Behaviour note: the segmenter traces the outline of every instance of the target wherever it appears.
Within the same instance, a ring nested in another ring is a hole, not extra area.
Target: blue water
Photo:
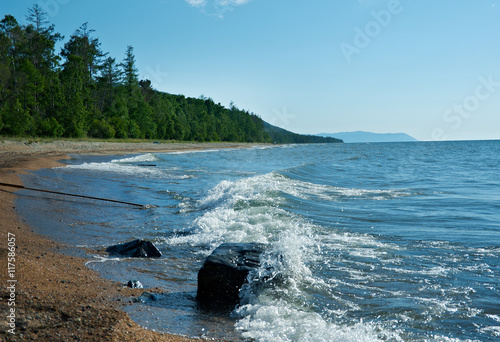
[[[499,341],[500,334],[500,141],[478,142],[439,142],[309,145],[297,145],[180,153],[115,156],[74,156],[67,167],[39,171],[24,179],[28,185],[157,206],[150,209],[138,209],[117,204],[23,192],[18,204],[26,218],[41,232],[70,245],[86,248],[91,259],[87,264],[109,278],[124,283],[130,279],[138,279],[147,287],[160,287],[166,292],[154,301],[130,305],[127,310],[133,319],[151,329],[198,337],[226,337],[231,340],[278,341]],[[197,272],[206,256],[223,242],[262,242],[270,245],[262,260],[262,269],[255,272],[254,277],[278,277],[282,280],[271,287],[261,288],[252,283],[241,289],[242,304],[228,315],[202,312],[195,302]],[[132,238],[141,238],[153,240],[165,256],[158,260],[140,260],[112,258],[99,251],[112,244],[126,241]]]

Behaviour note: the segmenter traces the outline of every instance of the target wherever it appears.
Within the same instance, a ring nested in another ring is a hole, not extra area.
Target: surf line
[[[12,187],[20,189],[35,191],[47,193],[56,194],[75,197],[97,200],[110,202],[124,204],[139,207],[143,209],[145,209],[153,207],[152,205],[145,205],[134,203],[122,201],[111,199],[102,198],[90,196],[81,195],[61,192],[48,190],[38,189],[27,187],[20,185],[4,183],[0,182],[0,185],[3,186]]]

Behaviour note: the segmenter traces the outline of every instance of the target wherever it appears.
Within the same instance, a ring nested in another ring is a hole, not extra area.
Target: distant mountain
[[[418,141],[418,140],[404,133],[376,133],[360,131],[354,132],[327,133],[316,134],[319,136],[326,137],[334,137],[342,140],[346,143],[378,142],[403,142]]]
[[[272,125],[264,121],[264,132],[268,134],[271,138],[271,142],[282,144],[290,144],[313,143],[342,143],[343,141],[339,139],[332,137],[324,137],[317,135],[305,135],[294,133],[278,127]]]

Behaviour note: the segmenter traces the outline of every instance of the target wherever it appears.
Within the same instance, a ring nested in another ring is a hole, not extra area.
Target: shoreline
[[[114,154],[119,155],[137,153],[162,153],[211,149],[247,148],[257,146],[274,146],[273,144],[261,143],[242,143],[220,142],[201,143],[195,142],[119,142],[64,140],[57,140],[46,142],[35,142],[28,140],[24,140],[4,139],[0,138],[0,169],[9,166],[9,161],[19,161],[26,157],[57,156],[63,156],[69,154],[84,154],[88,155],[97,154]]]
[[[33,229],[24,222],[15,209],[16,189],[0,186],[0,270],[2,282],[0,289],[0,310],[3,314],[0,320],[0,341],[4,338],[8,341],[63,341],[74,340],[99,341],[202,341],[148,330],[139,326],[120,308],[127,304],[130,298],[141,294],[145,290],[125,288],[122,284],[101,278],[98,273],[84,266],[87,259],[70,256],[61,253],[65,246],[33,232]],[[57,141],[46,143],[28,143],[8,140],[0,142],[0,182],[22,185],[19,175],[30,171],[64,165],[57,161],[70,157],[66,154],[119,154],[157,152],[170,152],[206,149],[239,148],[268,145],[263,144],[213,143],[176,143],[168,144],[146,143],[120,143],[65,141]]]

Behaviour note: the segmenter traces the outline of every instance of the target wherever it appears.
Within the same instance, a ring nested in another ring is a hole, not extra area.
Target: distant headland
[[[342,140],[346,143],[356,143],[379,142],[405,142],[418,141],[418,140],[405,133],[377,133],[361,131],[357,131],[353,132],[326,133],[317,134],[318,136],[325,137],[334,137]]]

